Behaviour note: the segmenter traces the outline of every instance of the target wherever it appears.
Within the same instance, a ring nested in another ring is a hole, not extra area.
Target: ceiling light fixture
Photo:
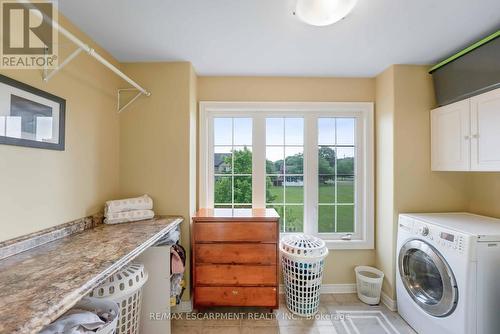
[[[350,13],[356,4],[358,0],[297,0],[296,10],[294,14],[302,21],[308,24],[316,26],[325,26],[330,25],[342,19]]]

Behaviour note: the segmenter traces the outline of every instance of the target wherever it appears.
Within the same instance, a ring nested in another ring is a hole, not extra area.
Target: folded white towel
[[[119,200],[115,200],[107,201],[105,205],[105,215],[107,218],[109,214],[112,213],[122,212],[134,210],[153,210],[153,201],[148,195],[144,195],[136,198],[131,198]]]
[[[108,213],[103,223],[110,224],[114,224],[135,221],[144,220],[153,218],[155,214],[152,210],[131,210],[133,211],[118,212],[112,213]]]

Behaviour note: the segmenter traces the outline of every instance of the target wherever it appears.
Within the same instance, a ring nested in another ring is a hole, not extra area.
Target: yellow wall
[[[416,212],[424,210],[428,212],[467,210],[468,206],[468,173],[444,173],[431,171],[430,150],[430,110],[435,107],[434,93],[431,77],[428,73],[428,66],[396,65],[395,70],[395,156],[395,189],[396,211],[401,212]]]
[[[139,82],[151,92],[151,97],[142,97],[120,115],[120,188],[122,197],[135,196],[147,193],[153,198],[155,214],[181,215],[186,219],[182,226],[182,242],[189,254],[189,223],[191,214],[195,211],[196,191],[196,77],[190,63],[180,62],[178,63],[137,63],[123,64],[123,71]],[[188,291],[185,297],[189,297]]]
[[[56,151],[0,145],[0,213],[1,241],[69,221],[101,211],[105,199],[149,194],[153,197],[156,214],[182,215],[187,219],[182,226],[182,242],[189,254],[189,219],[196,208],[197,190],[197,101],[337,101],[376,102],[376,250],[334,250],[328,258],[324,281],[328,284],[354,283],[353,267],[357,265],[376,265],[386,273],[383,290],[394,299],[395,259],[395,243],[397,231],[397,215],[402,212],[431,211],[468,211],[499,217],[500,178],[498,173],[439,173],[430,171],[429,110],[435,105],[431,79],[425,66],[394,65],[375,78],[216,77],[197,77],[190,63],[143,63],[119,64],[103,50],[93,45],[103,55],[152,92],[151,98],[142,97],[119,116],[116,112],[116,88],[128,86],[106,68],[83,53],[47,83],[43,83],[39,71],[15,70],[0,73],[67,99],[66,128],[66,151]],[[85,42],[94,43],[60,15],[60,22]],[[60,35],[61,59],[72,51],[73,46]]]
[[[454,173],[432,172],[430,168],[430,111],[435,105],[431,76],[427,72],[429,66],[395,65],[377,77],[377,141],[377,176],[382,178],[377,180],[377,263],[387,275],[384,285],[384,291],[391,298],[395,297],[394,282],[396,272],[395,263],[395,245],[397,233],[397,218],[399,213],[413,212],[466,211],[469,206],[468,189],[469,185],[467,173]],[[390,159],[391,154],[388,150],[390,133],[393,126],[393,172],[381,170],[390,167],[385,159]],[[393,204],[387,203],[393,190]],[[392,126],[385,123],[392,117]],[[387,211],[393,206],[393,216]]]
[[[310,78],[288,77],[198,77],[198,101],[280,101],[289,102],[293,101],[332,102],[374,102],[375,98],[374,79],[368,78]]]
[[[375,80],[370,78],[296,78],[278,77],[198,77],[198,101],[310,101],[314,102],[323,101],[368,102],[375,102]],[[324,280],[325,284],[346,284],[355,282],[354,269],[355,265],[375,265],[375,250],[336,250],[331,252],[327,259]]]
[[[47,83],[42,82],[40,70],[2,70],[0,73],[66,99],[66,151],[58,151],[0,145],[0,241],[12,238],[63,223],[102,211],[103,201],[117,196],[119,184],[119,142],[118,133],[119,121],[116,109],[116,89],[123,84],[113,73],[90,57],[82,53]],[[109,60],[115,63],[117,62],[60,15],[60,23],[83,40],[89,43]],[[76,47],[60,35],[59,55],[61,60]]]
[[[469,194],[470,198],[469,207],[469,211],[475,213],[500,218],[500,207],[499,203],[500,195],[500,173],[496,172],[497,173],[469,173]]]
[[[394,84],[394,68],[390,67],[382,73],[376,77],[376,106],[375,119],[376,151],[375,155],[376,175],[376,184],[375,188],[376,194],[376,230],[375,234],[376,246],[376,266],[385,273],[385,278],[383,284],[383,290],[393,298],[392,290],[394,286],[395,272],[394,264],[395,262],[395,245],[394,240],[395,236],[394,211],[394,122],[395,115]]]

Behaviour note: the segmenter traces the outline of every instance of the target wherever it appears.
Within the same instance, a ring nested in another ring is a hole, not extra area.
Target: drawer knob
[[[238,295],[239,292],[236,290],[232,290],[232,294],[234,295]]]

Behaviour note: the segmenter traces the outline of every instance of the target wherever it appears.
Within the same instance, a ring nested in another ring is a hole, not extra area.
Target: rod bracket
[[[58,67],[49,72],[48,72],[47,68],[44,68],[43,75],[43,81],[48,82],[51,77],[52,77],[59,71],[63,68],[75,58],[79,55],[82,50],[81,48],[77,48],[74,52],[69,55]]]
[[[151,94],[152,93],[146,91],[145,93],[135,88],[126,88],[122,89],[118,89],[117,94],[117,110],[119,114],[123,111],[139,98],[141,95],[150,96]],[[134,91],[138,92],[135,96],[122,106],[121,105],[121,94],[124,92],[131,92],[129,91]]]

